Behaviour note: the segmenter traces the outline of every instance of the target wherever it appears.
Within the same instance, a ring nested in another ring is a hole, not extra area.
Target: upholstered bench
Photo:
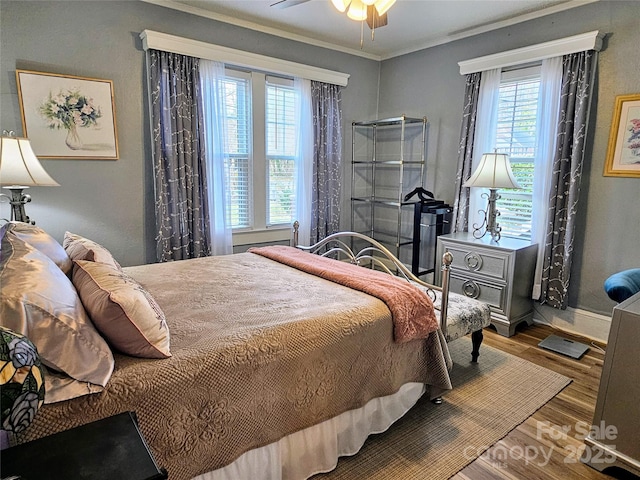
[[[473,348],[472,353],[472,362],[476,362],[479,355],[479,349],[483,339],[482,329],[489,326],[491,322],[490,307],[484,303],[450,291],[448,298],[448,304],[446,330],[444,334],[448,343],[462,337],[471,334]],[[438,308],[440,307],[440,296],[438,292],[434,305]]]

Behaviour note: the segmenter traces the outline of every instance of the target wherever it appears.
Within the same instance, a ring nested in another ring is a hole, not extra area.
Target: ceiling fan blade
[[[279,0],[270,5],[271,7],[280,8],[288,8],[308,1],[310,0]]]
[[[387,25],[388,21],[387,17],[387,13],[382,14],[384,15],[379,15],[374,5],[369,5],[367,8],[367,17],[366,21],[370,29],[374,30],[383,26]]]

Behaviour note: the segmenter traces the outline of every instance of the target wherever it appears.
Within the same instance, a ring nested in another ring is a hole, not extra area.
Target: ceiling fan
[[[349,18],[358,21],[366,21],[369,27],[372,31],[372,40],[374,29],[387,25],[387,12],[396,0],[331,0],[335,8],[342,13],[346,11]],[[276,8],[288,8],[300,4],[308,2],[310,0],[279,0],[270,5]]]

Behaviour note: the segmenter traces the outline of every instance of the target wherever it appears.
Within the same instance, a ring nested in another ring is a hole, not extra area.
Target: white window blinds
[[[501,197],[496,204],[500,212],[499,223],[502,228],[501,236],[531,239],[532,202],[535,152],[536,148],[536,129],[538,118],[538,97],[540,82],[539,72],[533,77],[529,74],[513,79],[503,77],[500,87],[498,113],[496,147],[500,153],[508,153],[514,175],[522,189],[501,189],[499,193]]]
[[[227,119],[227,153],[230,184],[231,203],[230,216],[230,223],[233,228],[244,228],[251,225],[251,141],[251,118],[250,87],[249,80],[239,78],[227,77],[224,82],[226,115]]]
[[[295,92],[292,86],[275,83],[268,81],[266,85],[266,157],[268,170],[267,181],[267,225],[290,224],[293,220],[295,208],[295,190],[296,174],[295,163],[296,149]]]

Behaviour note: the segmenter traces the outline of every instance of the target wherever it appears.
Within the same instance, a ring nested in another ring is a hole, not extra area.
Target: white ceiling
[[[283,37],[379,60],[396,56],[542,16],[594,2],[599,0],[397,0],[388,13],[388,25],[376,29],[373,42],[368,25],[364,24],[363,48],[360,48],[361,24],[338,12],[329,0],[311,0],[286,8],[278,8],[270,6],[278,0],[142,0]]]

